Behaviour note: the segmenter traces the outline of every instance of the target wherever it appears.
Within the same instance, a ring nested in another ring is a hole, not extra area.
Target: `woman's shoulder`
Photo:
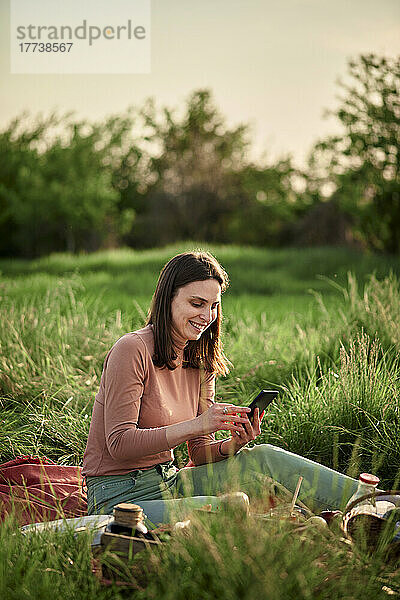
[[[116,341],[111,350],[112,351],[116,350],[120,352],[126,351],[130,353],[134,352],[138,352],[139,354],[148,353],[152,356],[154,349],[154,339],[153,330],[151,325],[147,325],[141,329],[126,333]]]

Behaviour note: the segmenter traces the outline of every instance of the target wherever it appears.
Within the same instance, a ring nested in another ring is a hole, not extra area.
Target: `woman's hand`
[[[246,416],[246,421],[243,425],[241,431],[232,431],[232,437],[223,443],[221,449],[222,453],[227,455],[234,455],[239,449],[243,447],[249,442],[255,439],[261,432],[261,422],[264,412],[260,416],[258,407],[254,412],[253,421],[251,422]]]
[[[232,435],[239,434],[243,435],[246,430],[245,427],[250,423],[246,413],[250,412],[249,407],[243,407],[225,403],[215,403],[209,408],[197,417],[197,422],[200,429],[199,434],[210,434],[220,430],[227,430],[232,432]]]

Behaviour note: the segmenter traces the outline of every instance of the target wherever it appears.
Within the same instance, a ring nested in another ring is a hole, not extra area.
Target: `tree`
[[[19,204],[20,186],[19,180],[20,174],[36,173],[38,165],[38,146],[48,128],[55,125],[56,120],[54,114],[46,119],[40,118],[29,128],[24,122],[27,117],[26,113],[12,121],[9,125],[0,135],[0,254],[7,255],[19,254],[18,240],[16,238],[18,227],[17,211],[15,207]]]
[[[56,251],[94,250],[113,240],[115,246],[121,241],[137,247],[160,245],[185,239],[213,242],[277,245],[288,240],[288,227],[304,210],[310,196],[296,193],[294,183],[299,174],[293,167],[289,158],[279,160],[274,164],[252,164],[247,157],[249,142],[247,125],[228,127],[224,118],[216,107],[209,90],[198,90],[191,94],[182,113],[165,108],[161,111],[149,100],[142,109],[111,117],[103,123],[75,122],[71,116],[39,118],[30,125],[26,117],[15,120],[0,135],[0,234],[0,254],[21,254],[29,257]]]
[[[286,224],[294,220],[304,204],[303,200],[294,190],[293,182],[296,172],[289,159],[283,159],[272,165],[256,165],[248,162],[249,131],[246,125],[229,128],[215,105],[210,90],[197,90],[190,95],[182,115],[178,116],[176,112],[166,108],[159,112],[151,100],[147,103],[141,112],[145,134],[144,141],[148,144],[147,155],[140,156],[142,177],[140,186],[132,195],[137,215],[132,231],[127,240],[134,246],[164,244],[183,239],[224,243],[239,243],[269,245],[279,245]]]
[[[63,251],[92,250],[98,248],[110,232],[119,235],[130,227],[133,217],[133,210],[120,210],[118,203],[120,197],[112,182],[113,173],[110,166],[123,159],[121,148],[123,140],[131,126],[129,119],[114,118],[101,125],[90,125],[86,122],[73,122],[69,114],[58,118],[53,114],[47,119],[38,119],[29,127],[24,117],[16,118],[0,136],[0,152],[2,157],[0,171],[0,203],[1,209],[0,226],[3,234],[1,252],[5,254],[16,253],[31,257],[53,251]]]
[[[149,147],[150,157],[140,189],[143,193],[142,202],[129,241],[134,245],[163,244],[179,239],[205,240],[222,242],[227,241],[228,223],[231,216],[241,201],[234,186],[236,174],[245,164],[245,151],[248,145],[247,127],[242,125],[231,129],[227,127],[223,118],[214,105],[209,90],[200,90],[193,93],[188,100],[184,115],[180,118],[170,109],[165,108],[159,113],[152,101],[147,102],[142,111],[145,133],[145,140]]]
[[[343,128],[343,135],[330,137],[316,144],[310,159],[310,170],[324,171],[319,183],[329,183],[335,188],[334,197],[343,209],[352,216],[356,235],[367,245],[375,249],[395,253],[400,251],[400,174],[399,170],[400,156],[400,58],[383,58],[369,53],[349,62],[350,84],[339,83],[345,94],[340,99],[339,107],[331,113],[338,118]]]
[[[247,164],[236,175],[236,182],[235,187],[241,198],[241,202],[239,208],[232,217],[229,226],[230,237],[235,243],[244,244],[270,246],[277,246],[286,244],[292,241],[294,223],[311,207],[312,199],[307,195],[300,191],[300,185],[305,186],[305,175],[292,165],[292,161],[290,157],[278,159],[274,164],[257,165],[252,163]]]

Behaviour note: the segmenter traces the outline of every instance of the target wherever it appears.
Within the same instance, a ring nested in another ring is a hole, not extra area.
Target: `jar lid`
[[[363,473],[359,475],[359,480],[364,483],[371,485],[376,485],[379,483],[380,479],[376,476],[372,474],[367,473]]]
[[[120,503],[114,506],[114,508],[122,512],[141,512],[143,508],[138,505],[131,503]]]

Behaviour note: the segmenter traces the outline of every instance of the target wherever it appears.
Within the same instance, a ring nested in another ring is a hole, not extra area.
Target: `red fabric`
[[[81,468],[77,466],[67,466],[59,465],[46,457],[22,456],[0,465],[0,520],[4,520],[7,514],[14,512],[18,521],[22,525],[41,521],[83,516],[87,514],[87,504],[86,497],[82,491],[82,483]]]

